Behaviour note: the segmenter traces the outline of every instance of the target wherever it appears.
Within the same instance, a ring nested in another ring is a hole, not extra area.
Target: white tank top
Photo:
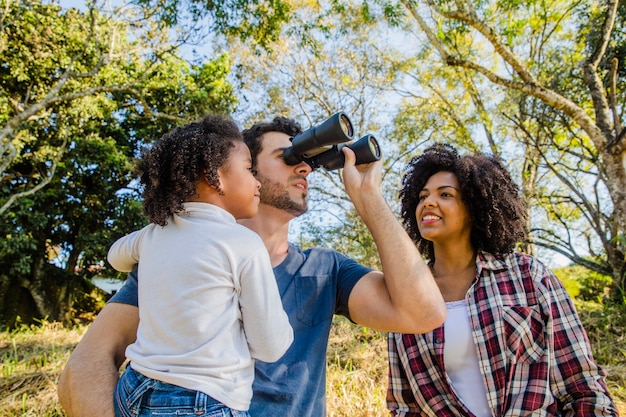
[[[484,380],[480,372],[477,355],[471,332],[471,327],[465,299],[460,301],[446,302],[448,312],[444,327],[445,333],[444,360],[446,373],[456,393],[466,407],[477,417],[493,417],[488,405]]]

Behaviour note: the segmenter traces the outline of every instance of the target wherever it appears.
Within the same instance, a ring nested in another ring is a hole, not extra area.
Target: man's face
[[[286,134],[279,132],[268,132],[262,135],[262,150],[257,156],[256,166],[257,178],[261,183],[261,196],[260,203],[283,210],[295,216],[299,216],[307,211],[308,193],[307,177],[311,172],[311,167],[303,162],[297,165],[290,166],[285,163],[282,157],[284,150],[291,146],[290,137]]]

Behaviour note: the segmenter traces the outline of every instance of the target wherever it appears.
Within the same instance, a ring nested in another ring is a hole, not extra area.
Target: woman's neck
[[[445,301],[456,301],[464,298],[476,275],[476,251],[470,246],[462,247],[458,247],[443,251],[439,248],[435,247],[435,260],[431,267],[436,282],[443,296]]]

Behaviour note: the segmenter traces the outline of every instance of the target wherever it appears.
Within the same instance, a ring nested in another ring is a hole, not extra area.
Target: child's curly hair
[[[433,243],[423,238],[419,232],[416,214],[420,192],[432,175],[442,171],[454,173],[459,180],[461,196],[468,209],[472,225],[471,244],[476,249],[495,254],[512,252],[516,244],[525,237],[527,213],[519,192],[519,188],[498,157],[481,154],[460,156],[453,146],[442,144],[437,144],[424,151],[422,155],[412,158],[408,170],[403,179],[403,186],[400,192],[402,216],[404,225],[409,235],[417,244],[419,249],[429,260],[434,261],[434,252]]]
[[[196,193],[196,184],[205,178],[211,186],[219,189],[218,169],[225,164],[236,141],[243,141],[241,131],[233,120],[226,116],[208,115],[201,120],[176,128],[165,134],[150,147],[144,151],[137,167],[143,187],[143,210],[151,222],[162,226],[166,225],[168,217],[175,213],[184,211],[183,203]]]
[[[244,141],[250,149],[253,169],[256,170],[257,155],[263,150],[260,138],[264,133],[271,132],[277,132],[284,133],[292,137],[293,137],[302,132],[300,124],[293,119],[284,117],[277,116],[270,122],[262,123],[258,123],[243,131]]]

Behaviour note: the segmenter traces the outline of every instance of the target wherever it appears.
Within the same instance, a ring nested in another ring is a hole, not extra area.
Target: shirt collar
[[[478,275],[481,275],[481,271],[484,270],[495,272],[507,269],[506,255],[496,255],[480,250],[479,250],[477,254],[476,261],[476,266]]]

